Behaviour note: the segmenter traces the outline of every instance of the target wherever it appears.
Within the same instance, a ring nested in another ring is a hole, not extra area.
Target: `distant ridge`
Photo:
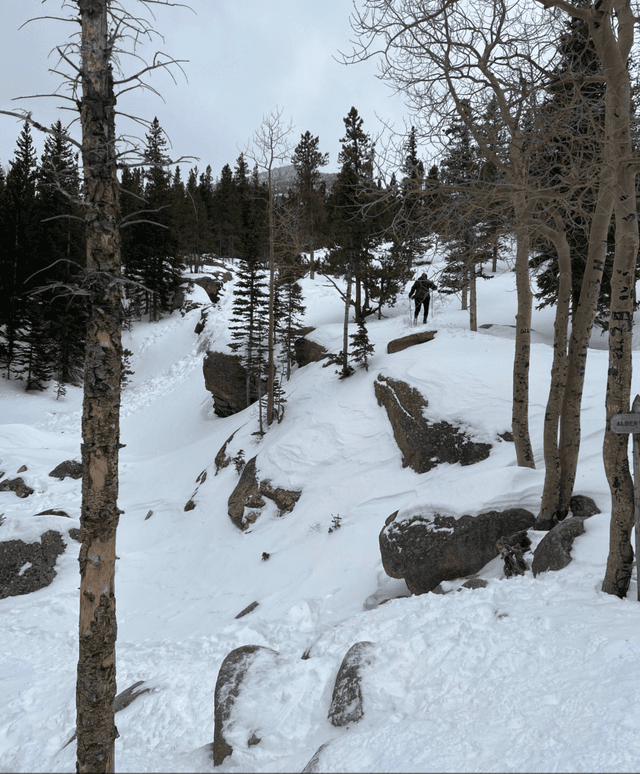
[[[295,179],[295,169],[293,164],[272,169],[272,176],[274,187],[276,193],[286,193],[287,190],[293,187]],[[337,173],[326,173],[320,172],[321,180],[325,182],[328,190],[331,189],[337,177]],[[259,181],[266,184],[267,178],[267,172],[259,172]]]

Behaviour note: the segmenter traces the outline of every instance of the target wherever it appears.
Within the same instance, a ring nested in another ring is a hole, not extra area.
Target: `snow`
[[[436,295],[427,329],[439,331],[430,343],[387,356],[386,342],[412,332],[406,297],[367,327],[375,349],[369,370],[339,381],[334,367],[315,362],[292,372],[283,421],[258,442],[256,407],[225,419],[215,417],[202,374],[202,358],[208,347],[226,351],[232,294],[228,283],[215,307],[197,285],[191,297],[210,309],[204,332],[194,335],[201,309],[134,326],[124,339],[134,373],[123,398],[119,530],[116,586],[118,610],[117,670],[119,691],[142,679],[151,689],[117,715],[116,767],[120,772],[211,771],[213,766],[203,747],[213,740],[213,694],[219,666],[232,648],[253,643],[273,649],[279,655],[257,660],[237,703],[232,753],[219,772],[300,772],[322,744],[321,771],[638,771],[640,764],[639,614],[635,574],[627,600],[600,592],[608,548],[610,502],[601,460],[607,363],[606,338],[594,333],[585,381],[582,447],[575,492],[593,497],[604,513],[586,520],[586,533],[575,540],[572,563],[561,572],[505,579],[498,558],[477,574],[489,581],[486,589],[460,589],[463,579],[442,584],[446,595],[409,596],[404,582],[387,577],[381,563],[377,536],[392,511],[407,519],[418,511],[458,516],[511,507],[538,508],[543,481],[542,430],[552,356],[553,308],[533,312],[530,421],[537,470],[517,468],[513,445],[496,437],[509,429],[515,298],[513,273],[505,263],[494,278],[479,285],[478,323],[492,325],[473,334],[456,298]],[[80,481],[51,479],[47,473],[64,459],[79,459],[81,390],[73,387],[58,401],[52,387],[44,395],[27,395],[19,383],[0,381],[0,468],[8,476],[21,475],[35,493],[26,499],[0,492],[0,539],[35,540],[49,528],[61,531],[67,544],[52,585],[33,594],[0,600],[0,771],[74,771],[75,744],[65,745],[74,731],[78,600],[77,544],[67,534],[79,525]],[[378,406],[372,385],[379,374],[408,382],[428,399],[427,418],[459,423],[474,440],[493,444],[489,458],[472,466],[442,464],[424,475],[403,467],[385,411]],[[227,517],[227,500],[239,477],[232,464],[215,475],[214,456],[234,431],[226,455],[256,456],[259,478],[303,493],[293,511],[280,517],[271,505],[244,534]],[[374,642],[372,666],[363,671],[364,719],[347,729],[334,728],[327,718],[334,680],[347,649],[363,640]],[[301,281],[312,338],[335,352],[342,348],[342,300],[321,275]],[[65,510],[71,518],[33,515],[49,508]],[[259,607],[239,620],[234,617],[254,600]],[[253,732],[262,742],[245,745]],[[532,532],[534,547],[543,534]]]

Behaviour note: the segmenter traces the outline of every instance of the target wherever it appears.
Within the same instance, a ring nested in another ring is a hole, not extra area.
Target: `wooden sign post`
[[[611,431],[620,434],[632,434],[633,461],[634,497],[635,556],[636,560],[637,586],[638,601],[640,601],[640,496],[640,395],[635,396],[632,406],[632,413],[614,415],[611,419]]]

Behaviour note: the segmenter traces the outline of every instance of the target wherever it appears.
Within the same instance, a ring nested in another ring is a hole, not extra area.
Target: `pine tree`
[[[338,159],[341,167],[328,204],[333,228],[333,246],[329,259],[333,273],[352,280],[355,286],[355,296],[354,303],[356,320],[362,319],[364,285],[367,279],[371,252],[377,240],[375,236],[376,228],[372,216],[371,205],[375,191],[373,178],[374,144],[369,135],[364,132],[362,119],[353,106],[344,121],[346,134],[341,140],[342,147]]]
[[[213,219],[212,224],[219,255],[234,260],[239,256],[238,249],[241,212],[240,198],[231,168],[227,163],[223,168],[218,182],[215,189],[213,200]]]
[[[296,174],[295,185],[300,215],[300,229],[303,235],[302,240],[304,247],[310,252],[310,278],[314,279],[315,269],[314,253],[317,243],[319,227],[323,216],[324,204],[324,198],[319,186],[321,181],[320,168],[328,164],[329,154],[320,152],[319,147],[319,137],[314,137],[307,130],[301,137],[299,144],[295,148],[292,160]]]
[[[181,280],[182,259],[176,253],[177,246],[172,229],[171,196],[171,175],[167,168],[169,161],[167,154],[167,140],[156,116],[146,136],[147,145],[144,151],[145,171],[145,197],[151,223],[140,226],[144,239],[143,254],[143,283],[148,290],[147,299],[147,311],[151,320],[158,320],[164,312],[169,311],[172,298]]]
[[[148,207],[144,198],[144,183],[142,169],[123,167],[120,186],[120,196],[122,219],[120,232],[121,236],[122,271],[126,281],[123,290],[123,302],[125,306],[125,320],[129,325],[132,319],[141,320],[146,306],[146,292],[143,285],[145,255],[144,251],[143,236],[139,221],[146,218],[147,213],[142,211]]]
[[[191,262],[194,272],[198,270],[202,254],[207,251],[207,246],[211,244],[207,211],[202,198],[202,190],[207,191],[207,183],[202,184],[203,175],[198,176],[197,167],[190,170],[185,190],[185,196],[182,210],[174,210],[174,222],[181,226],[183,238],[180,250],[181,255],[186,254],[192,256]]]
[[[2,290],[2,303],[0,307],[0,323],[3,327],[6,347],[6,369],[8,377],[23,370],[21,361],[22,347],[20,340],[26,324],[29,301],[28,291],[34,287],[31,276],[43,266],[39,264],[37,247],[39,222],[36,197],[37,171],[37,159],[29,125],[25,123],[16,143],[15,158],[11,161],[5,189],[5,230],[3,236],[5,247],[0,253],[0,286]]]
[[[395,258],[411,270],[416,259],[423,254],[429,244],[429,212],[425,195],[425,173],[424,164],[418,156],[416,128],[412,127],[404,149],[405,155],[401,170],[402,178],[399,187],[399,202],[392,222],[393,248],[392,252]]]
[[[476,282],[478,271],[478,263],[484,256],[478,256],[478,247],[481,242],[482,211],[474,205],[475,194],[472,189],[478,185],[481,165],[478,148],[470,130],[462,117],[456,117],[446,131],[449,138],[449,146],[440,168],[442,182],[446,188],[444,228],[440,235],[445,245],[446,268],[441,272],[439,286],[442,293],[461,293],[461,306],[463,310],[470,309],[470,330],[477,330],[476,297]]]
[[[358,321],[358,328],[356,333],[350,336],[353,343],[352,346],[351,359],[368,372],[369,366],[369,357],[374,353],[374,347],[370,342],[367,329],[364,321]]]
[[[292,365],[295,360],[295,351],[294,344],[299,335],[301,319],[306,307],[302,304],[303,298],[302,290],[296,279],[295,273],[291,271],[280,271],[279,275],[278,312],[277,342],[280,347],[280,358],[284,368],[286,379],[290,379]]]
[[[229,327],[233,341],[229,345],[231,349],[239,354],[247,373],[246,388],[247,406],[262,395],[262,384],[266,374],[266,365],[265,354],[267,342],[268,283],[265,270],[258,262],[241,259],[237,270],[232,311],[232,317]]]
[[[371,210],[365,207],[372,202],[374,188],[373,173],[374,145],[369,136],[363,130],[363,121],[354,106],[344,120],[345,136],[341,139],[342,147],[338,158],[341,168],[328,202],[328,213],[331,220],[332,241],[333,245],[329,255],[329,267],[333,274],[346,280],[346,290],[344,294],[345,308],[343,327],[342,376],[347,377],[352,371],[348,363],[348,326],[350,305],[354,304],[356,321],[363,320],[363,287],[368,278],[372,250],[375,244],[375,228],[371,216]],[[352,289],[355,284],[355,300],[351,299]]]
[[[39,173],[38,186],[38,213],[41,221],[39,251],[49,264],[35,279],[42,285],[50,285],[41,295],[44,301],[43,320],[46,330],[51,373],[59,383],[79,384],[82,376],[87,318],[86,296],[77,292],[82,276],[86,253],[84,224],[81,219],[78,160],[59,120],[52,128],[53,133],[46,137]],[[36,311],[36,326],[39,315]]]

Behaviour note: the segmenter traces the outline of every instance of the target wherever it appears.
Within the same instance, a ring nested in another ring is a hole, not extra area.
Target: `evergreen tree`
[[[207,181],[203,181],[203,175],[198,176],[197,167],[190,171],[185,189],[186,196],[183,200],[183,211],[174,210],[174,219],[182,228],[183,239],[180,250],[181,255],[186,254],[192,256],[193,271],[197,271],[203,253],[207,252],[208,247],[211,243],[207,211],[202,196],[203,190],[207,196]]]
[[[300,333],[302,315],[304,314],[303,296],[301,287],[296,280],[296,274],[292,271],[279,271],[278,293],[277,342],[280,346],[280,359],[283,364],[286,380],[290,379],[292,364],[295,360],[295,351],[294,344]]]
[[[485,213],[475,204],[482,163],[478,147],[463,117],[456,117],[446,131],[449,141],[447,153],[440,166],[441,180],[445,187],[443,228],[441,223],[441,237],[445,245],[446,265],[440,276],[439,289],[445,293],[461,292],[461,306],[463,310],[470,309],[470,330],[477,330],[476,291],[476,282],[478,275],[478,267],[487,256],[479,249],[482,243],[481,227]]]
[[[266,362],[265,355],[267,343],[268,283],[265,270],[258,262],[241,259],[237,270],[232,311],[232,317],[229,327],[233,341],[229,345],[231,349],[239,354],[247,373],[246,386],[246,400],[248,405],[262,396],[263,381],[266,376]]]
[[[168,170],[167,140],[156,116],[146,137],[147,144],[144,152],[145,170],[145,197],[151,223],[142,224],[143,252],[142,281],[147,289],[147,311],[151,320],[158,320],[164,312],[168,311],[174,294],[181,280],[182,261],[177,252],[177,244],[172,230],[171,195],[171,174]]]
[[[47,349],[51,373],[59,383],[80,384],[84,363],[84,349],[87,314],[85,296],[77,292],[82,276],[86,252],[84,223],[81,218],[80,199],[80,182],[77,158],[61,124],[60,120],[51,127],[54,132],[46,137],[38,178],[38,210],[40,218],[39,251],[49,265],[35,278],[39,284],[51,286],[41,295],[45,305],[42,310],[34,303],[34,324],[36,328],[42,322],[46,328]]]
[[[369,367],[369,357],[374,353],[374,347],[370,342],[367,329],[364,321],[358,321],[358,328],[356,333],[350,336],[353,343],[352,348],[351,359],[367,371]]]
[[[144,198],[144,183],[142,169],[123,167],[120,186],[120,196],[122,220],[120,229],[121,239],[122,268],[123,276],[130,281],[123,286],[123,301],[125,308],[125,320],[129,325],[132,319],[141,319],[146,306],[146,293],[142,284],[144,277],[144,261],[145,257],[142,231],[140,221],[146,219],[146,202]]]
[[[3,327],[6,350],[5,356],[7,377],[23,371],[21,336],[26,325],[29,300],[28,292],[35,286],[32,275],[42,267],[38,261],[38,230],[39,222],[36,197],[37,171],[37,158],[29,126],[26,122],[17,140],[15,156],[10,165],[5,188],[5,226],[4,237],[5,249],[0,252],[0,286],[2,290],[2,303],[0,307],[0,323]]]
[[[427,248],[429,240],[429,218],[428,201],[425,195],[425,171],[423,161],[418,157],[416,129],[412,127],[404,149],[405,155],[401,171],[402,177],[399,187],[399,201],[392,223],[393,248],[392,252],[395,259],[405,265],[410,271],[415,261]]]
[[[371,205],[374,199],[375,186],[373,177],[374,145],[369,135],[364,132],[362,119],[353,106],[344,121],[346,134],[341,140],[342,147],[338,159],[341,166],[328,203],[333,229],[333,247],[329,256],[332,273],[352,280],[355,286],[355,297],[354,301],[356,320],[363,319],[362,311],[365,304],[364,296],[372,250],[376,243],[376,227],[373,221]]]
[[[310,278],[314,279],[315,267],[314,255],[324,209],[324,198],[320,187],[321,175],[319,169],[328,164],[329,154],[320,152],[319,147],[319,137],[314,137],[307,130],[301,137],[299,144],[295,148],[292,160],[296,174],[295,185],[299,209],[299,226],[302,233],[302,240],[304,247],[310,254]]]
[[[348,363],[348,326],[350,305],[354,304],[356,321],[363,320],[363,307],[367,304],[366,295],[369,289],[370,267],[371,252],[375,244],[375,226],[371,216],[372,210],[366,206],[372,204],[375,189],[373,177],[374,144],[362,128],[363,121],[353,106],[344,121],[346,135],[341,139],[342,147],[338,159],[341,166],[337,179],[328,202],[328,213],[331,220],[333,246],[329,255],[329,269],[333,274],[346,280],[345,307],[343,330],[342,373],[344,378],[353,371]],[[351,300],[352,288],[355,284],[355,300]]]
[[[221,171],[220,179],[215,189],[213,200],[213,229],[219,255],[234,260],[238,257],[239,228],[241,217],[240,198],[230,165],[226,164]]]

